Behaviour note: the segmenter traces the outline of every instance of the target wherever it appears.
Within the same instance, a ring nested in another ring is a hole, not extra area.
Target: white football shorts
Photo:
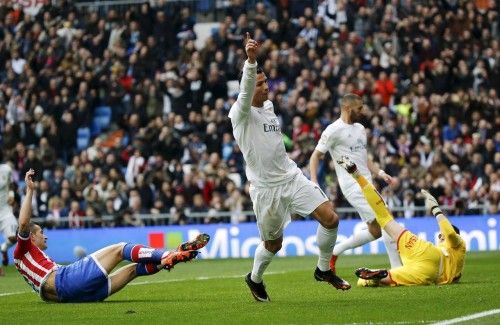
[[[8,208],[4,208],[0,210],[0,234],[1,232],[5,241],[8,237],[16,237],[16,233],[18,226],[17,220],[16,219],[12,211],[13,210]]]
[[[258,187],[250,186],[249,193],[253,203],[253,209],[256,215],[257,223],[261,239],[264,241],[277,239],[283,235],[284,229],[291,220],[291,214],[297,214],[304,216],[310,215],[319,205],[329,200],[326,195],[319,186],[308,179],[300,172],[291,182],[279,186],[271,187]]]
[[[352,207],[354,207],[360,216],[361,219],[366,223],[370,223],[376,219],[375,213],[374,212],[368,203],[368,202],[362,192],[361,188],[358,185],[358,188],[352,191],[347,195],[343,194]]]

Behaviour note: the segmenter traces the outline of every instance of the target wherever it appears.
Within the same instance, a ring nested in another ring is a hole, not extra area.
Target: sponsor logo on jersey
[[[281,128],[279,124],[278,118],[274,118],[270,120],[271,124],[264,123],[263,125],[264,129],[264,132],[281,132]]]
[[[357,143],[353,146],[348,147],[350,148],[351,152],[356,152],[364,150],[366,150],[367,147],[365,142],[361,139],[357,139],[356,142]]]
[[[405,248],[409,249],[414,247],[415,244],[418,238],[417,236],[413,235],[412,235],[405,244]]]

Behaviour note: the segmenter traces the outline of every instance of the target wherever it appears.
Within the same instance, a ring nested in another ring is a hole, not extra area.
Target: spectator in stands
[[[287,147],[301,166],[307,163],[301,158],[310,156],[310,144],[339,113],[339,100],[347,91],[359,94],[367,104],[365,126],[368,130],[368,148],[382,168],[400,171],[401,179],[398,187],[391,189],[395,209],[410,204],[409,189],[413,190],[416,207],[423,206],[418,194],[421,188],[429,188],[441,202],[456,202],[459,212],[498,211],[500,151],[500,100],[498,96],[500,64],[498,57],[498,6],[493,5],[479,11],[474,2],[458,2],[453,10],[439,2],[422,3],[400,2],[321,1],[258,1],[252,9],[243,1],[231,1],[218,29],[199,48],[195,43],[196,13],[182,3],[161,1],[156,5],[131,6],[119,11],[112,6],[105,10],[46,6],[34,17],[18,11],[14,18],[12,5],[4,3],[0,16],[4,29],[0,45],[0,100],[0,139],[3,153],[13,164],[16,176],[31,167],[39,170],[38,215],[61,227],[69,226],[59,222],[75,199],[93,208],[96,215],[116,214],[128,205],[136,190],[141,200],[132,199],[135,211],[115,220],[116,225],[141,224],[133,217],[137,212],[170,211],[184,179],[182,164],[190,164],[191,182],[199,190],[183,193],[182,214],[175,210],[174,223],[220,221],[215,217],[188,220],[183,210],[195,209],[195,198],[200,192],[211,216],[228,208],[223,203],[238,192],[243,202],[248,202],[247,185],[241,152],[232,139],[227,113],[234,100],[227,82],[236,78],[242,64],[241,37],[247,31],[260,40],[259,62],[269,78],[270,91],[285,139],[291,139]],[[111,126],[100,133],[94,127],[94,112],[98,106],[111,106]],[[326,164],[320,181],[339,207],[344,204],[331,178],[332,166]],[[89,127],[91,131],[90,148],[77,150],[78,127]],[[228,173],[237,173],[242,180],[236,189],[226,187]],[[95,187],[102,202],[98,204],[83,191]],[[429,171],[437,175],[437,180],[425,179]],[[464,198],[460,191],[474,191],[474,195]],[[453,184],[457,190],[448,191],[443,184]],[[217,153],[220,162],[213,164],[212,153]],[[162,159],[150,164],[157,152]],[[62,187],[64,178],[70,186]]]

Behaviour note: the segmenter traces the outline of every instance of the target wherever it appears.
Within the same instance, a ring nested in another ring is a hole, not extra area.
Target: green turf
[[[80,323],[105,324],[131,322],[140,323],[234,324],[386,324],[414,324],[454,318],[479,312],[500,308],[499,280],[500,252],[486,253],[471,253],[467,256],[465,273],[460,284],[447,286],[380,288],[360,288],[355,286],[348,292],[337,291],[324,283],[315,282],[312,275],[315,265],[315,257],[276,258],[269,268],[265,280],[272,302],[266,304],[254,302],[244,282],[243,275],[251,268],[251,259],[227,260],[198,260],[191,263],[178,265],[172,272],[163,272],[153,276],[139,278],[123,290],[102,303],[80,304],[56,304],[43,302],[35,295],[12,267],[6,269],[7,276],[0,279],[0,324],[33,322],[57,324],[62,323]],[[357,283],[352,271],[359,266],[382,267],[386,261],[385,256],[346,256],[339,259],[339,273],[352,283]],[[473,321],[480,324],[500,324],[500,313]],[[19,294],[5,295],[14,292]]]

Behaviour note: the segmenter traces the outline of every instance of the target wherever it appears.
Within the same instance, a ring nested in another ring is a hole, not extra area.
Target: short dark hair
[[[452,226],[455,232],[460,235],[460,229],[454,225],[452,223]]]
[[[344,105],[349,105],[357,101],[362,101],[362,98],[358,95],[353,93],[349,93],[345,95],[344,95],[341,100],[341,107],[346,106]]]
[[[238,75],[238,82],[241,83],[241,81],[243,74],[243,69],[241,70],[240,71]],[[263,69],[259,66],[257,66],[257,69],[256,74],[264,73]]]

